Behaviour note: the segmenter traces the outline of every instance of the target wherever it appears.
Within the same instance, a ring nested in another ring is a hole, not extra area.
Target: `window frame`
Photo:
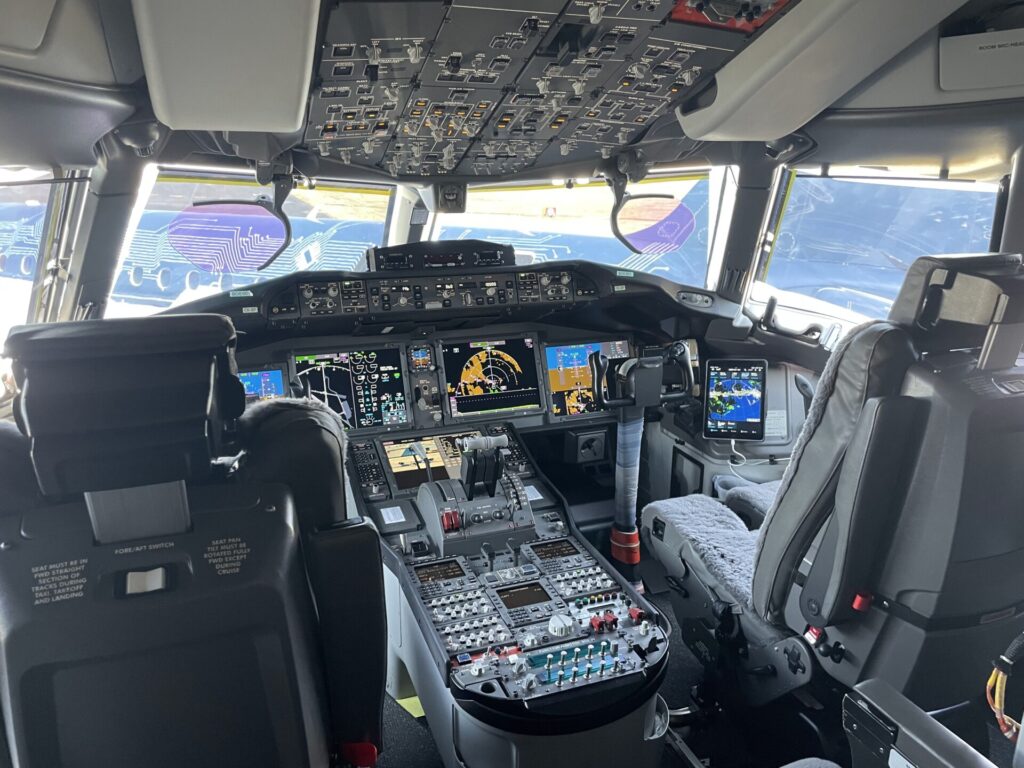
[[[831,303],[787,291],[772,285],[766,280],[778,239],[777,235],[785,217],[796,180],[800,177],[869,182],[949,183],[968,189],[970,184],[987,183],[968,179],[951,179],[933,176],[892,173],[864,167],[863,173],[833,173],[828,166],[780,166],[770,198],[770,203],[758,241],[753,272],[743,303],[745,309],[759,308],[762,312],[748,312],[753,317],[760,317],[769,297],[775,297],[782,318],[781,329],[798,333],[814,322],[826,328],[825,338],[831,335],[830,325],[846,330],[864,320],[864,316]],[[995,205],[993,211],[992,238],[1002,227],[1001,215],[1005,218],[1005,208],[999,205],[1000,193],[997,188]],[[799,304],[790,297],[798,295],[802,298]],[[990,238],[989,249],[993,248]],[[787,324],[786,317],[792,318]]]
[[[629,184],[627,189],[640,194],[644,185],[672,182],[682,182],[706,180],[709,184],[708,197],[708,251],[703,284],[695,285],[680,283],[656,273],[646,273],[686,287],[713,290],[718,281],[721,264],[720,242],[724,243],[732,213],[732,205],[725,200],[731,188],[735,198],[735,188],[728,183],[728,173],[717,179],[719,171],[728,170],[731,166],[696,166],[692,168],[676,168],[650,174],[639,181]],[[579,184],[581,180],[567,179],[560,183],[552,182],[545,183],[533,181],[527,182],[486,183],[468,186],[467,198],[475,192],[508,191],[530,192],[559,189],[571,182]],[[422,241],[436,241],[440,233],[441,222],[444,216],[461,214],[430,213],[428,222],[423,231]],[[608,186],[608,181],[600,176],[583,180],[589,186],[599,185]],[[610,206],[607,214],[610,219],[611,213]],[[609,187],[612,202],[614,197]],[[604,262],[590,262],[600,264]]]
[[[229,169],[187,165],[168,165],[153,163],[143,173],[132,211],[113,270],[106,308],[109,309],[116,285],[137,234],[139,225],[152,197],[154,188],[161,182],[180,183],[208,183],[212,185],[233,186],[261,191],[264,197],[273,198],[273,186],[259,184],[253,171],[242,169]],[[330,177],[307,178],[307,190],[328,190],[386,195],[388,199],[382,227],[381,245],[388,245],[392,237],[398,185],[393,183],[356,182]]]

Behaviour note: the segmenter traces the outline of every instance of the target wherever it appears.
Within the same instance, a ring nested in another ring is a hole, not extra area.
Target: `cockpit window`
[[[899,290],[908,266],[919,256],[989,251],[997,193],[997,184],[889,177],[827,177],[788,173],[765,240],[764,254],[751,297],[756,301],[775,295],[781,307],[810,310],[852,322],[886,316]]]
[[[40,177],[51,175],[28,171],[5,171],[0,168],[0,346],[11,327],[27,322],[32,290],[37,273],[41,246],[48,218],[49,204],[54,185]]]
[[[673,200],[655,198],[630,207],[631,240],[639,244],[643,253],[633,253],[614,236],[609,222],[614,199],[611,189],[604,181],[576,182],[569,188],[564,182],[527,186],[498,186],[470,188],[465,214],[442,214],[435,218],[433,239],[480,239],[513,244],[519,263],[535,263],[564,260],[584,260],[661,276],[686,285],[705,286],[710,248],[709,225],[709,177],[705,173],[649,180],[629,187],[631,194],[673,195]]]
[[[263,271],[211,272],[177,252],[168,238],[168,226],[179,212],[194,203],[215,200],[251,200],[272,196],[271,188],[257,185],[251,178],[195,175],[166,171],[144,182],[125,244],[106,312],[107,317],[145,315],[208,295],[249,286],[265,280],[303,270],[349,270],[361,268],[367,247],[385,244],[385,233],[392,192],[391,187],[361,187],[318,183],[314,189],[294,189],[283,207],[292,229],[292,244]],[[210,250],[219,248],[221,236],[215,230],[209,233]]]

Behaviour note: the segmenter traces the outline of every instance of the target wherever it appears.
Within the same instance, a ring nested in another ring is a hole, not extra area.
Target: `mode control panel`
[[[455,308],[498,307],[518,304],[514,282],[510,275],[488,274],[456,275],[372,279],[367,281],[371,311],[377,312],[395,312],[421,310],[432,311]]]

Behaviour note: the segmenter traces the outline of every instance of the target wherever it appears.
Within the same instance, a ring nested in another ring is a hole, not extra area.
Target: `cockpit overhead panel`
[[[376,2],[353,0],[335,4],[329,16],[318,67],[318,81],[310,97],[305,143],[322,155],[400,178],[502,175],[569,161],[609,158],[642,140],[652,125],[709,84],[715,72],[764,28],[771,18],[800,0],[768,0],[757,5],[758,16],[748,21],[750,3],[727,1],[703,3],[681,0],[518,0],[508,7],[491,7],[467,2]]]

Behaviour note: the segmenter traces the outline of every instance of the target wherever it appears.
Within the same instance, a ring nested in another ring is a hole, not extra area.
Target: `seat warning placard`
[[[84,597],[84,590],[87,580],[85,573],[88,557],[36,566],[31,569],[33,581],[32,589],[35,606],[62,602]]]
[[[239,537],[226,537],[213,540],[206,548],[204,555],[204,560],[215,569],[217,576],[225,576],[239,573],[242,566],[249,556],[250,550],[246,542]]]

